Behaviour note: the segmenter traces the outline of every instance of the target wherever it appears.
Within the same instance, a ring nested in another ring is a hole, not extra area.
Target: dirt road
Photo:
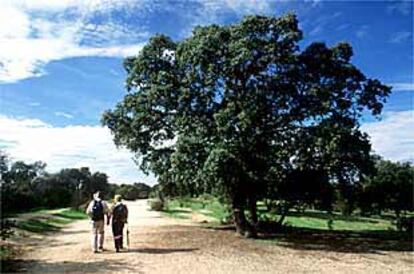
[[[23,255],[23,270],[32,273],[186,273],[308,273],[413,273],[413,253],[400,251],[350,252],[326,250],[315,248],[286,247],[259,240],[254,241],[237,237],[233,230],[218,230],[202,227],[188,220],[173,219],[164,217],[157,212],[147,211],[147,201],[127,202],[130,213],[129,226],[131,242],[130,250],[115,254],[110,231],[110,227],[106,227],[105,252],[96,254],[92,253],[90,247],[90,226],[89,221],[77,221],[60,232],[45,236],[43,240],[31,246],[31,250]]]

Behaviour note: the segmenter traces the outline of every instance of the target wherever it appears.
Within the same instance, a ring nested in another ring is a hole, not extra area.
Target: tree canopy
[[[384,103],[391,89],[378,80],[367,77],[350,61],[354,51],[348,43],[340,43],[331,47],[319,42],[311,44],[300,50],[299,43],[303,35],[295,15],[288,14],[280,17],[247,16],[241,22],[225,26],[213,25],[195,28],[191,36],[177,43],[165,35],[157,35],[151,38],[138,55],[125,59],[124,66],[128,74],[126,81],[127,94],[113,109],[105,112],[101,121],[112,131],[115,144],[125,147],[136,153],[141,170],[156,174],[161,185],[180,194],[218,193],[228,199],[233,207],[236,226],[239,232],[254,235],[255,211],[256,199],[266,197],[278,197],[283,199],[283,185],[293,177],[311,180],[305,174],[319,174],[316,185],[326,185],[322,180],[346,185],[355,181],[372,168],[368,136],[359,130],[359,119],[366,111],[375,116],[380,114]],[[244,208],[250,208],[252,218],[250,223],[244,216]]]

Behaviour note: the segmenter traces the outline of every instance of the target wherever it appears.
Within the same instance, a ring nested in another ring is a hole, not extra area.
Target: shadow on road
[[[292,227],[281,227],[274,224],[268,224],[264,227],[258,227],[258,239],[267,241],[270,243],[289,248],[299,250],[329,251],[349,253],[363,253],[380,254],[386,251],[394,251],[401,252],[414,251],[413,240],[413,235],[407,233],[395,231],[377,230],[358,231],[336,230],[332,230],[334,231]],[[213,230],[219,233],[223,233],[227,231],[233,231],[236,233],[234,226],[230,225],[223,225],[219,226],[205,226],[204,229]]]
[[[286,232],[271,234],[261,234],[260,238],[269,240],[274,239],[277,244],[285,247],[300,250],[321,250],[350,253],[369,253],[380,254],[385,251],[401,251],[399,252],[413,251],[413,239],[412,235],[395,231],[386,231],[382,230],[374,231],[330,231],[313,229],[297,228],[289,228]]]
[[[158,254],[164,254],[182,252],[192,252],[200,249],[196,248],[139,248],[137,249],[130,249],[126,252],[131,253],[139,253]]]
[[[18,273],[82,273],[89,272],[87,273],[112,272],[118,272],[125,271],[133,273],[144,273],[135,267],[136,265],[132,268],[123,262],[115,260],[110,260],[106,259],[106,260],[90,262],[73,262],[69,261],[57,262],[50,262],[35,260],[11,260],[6,262],[2,261],[2,273],[11,273],[9,272]]]

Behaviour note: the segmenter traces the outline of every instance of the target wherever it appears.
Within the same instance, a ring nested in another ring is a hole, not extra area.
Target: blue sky
[[[296,12],[305,38],[300,44],[302,48],[314,41],[323,41],[330,45],[343,41],[351,42],[355,54],[353,61],[367,76],[377,78],[395,88],[385,108],[382,119],[378,121],[365,117],[361,128],[370,134],[374,150],[392,160],[413,160],[414,143],[413,78],[413,1],[271,1],[249,0],[206,1],[92,0],[62,0],[50,1],[0,0],[0,148],[7,151],[13,159],[29,161],[42,160],[48,163],[48,169],[52,172],[64,167],[90,166],[93,171],[99,170],[108,173],[111,183],[142,181],[154,183],[155,179],[139,172],[131,159],[132,155],[126,150],[117,150],[113,145],[108,131],[99,125],[100,115],[104,110],[112,107],[123,97],[125,73],[122,67],[123,57],[138,53],[143,44],[155,33],[165,33],[177,41],[189,36],[194,26],[214,23],[229,24],[236,22],[246,14],[280,15],[289,11]]]

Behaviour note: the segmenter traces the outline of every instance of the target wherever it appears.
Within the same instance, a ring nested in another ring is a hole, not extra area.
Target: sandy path
[[[159,213],[148,211],[146,201],[128,202],[130,214],[129,225],[131,242],[131,246],[128,252],[120,253],[115,253],[110,232],[110,227],[106,227],[105,253],[93,254],[90,249],[90,226],[89,221],[77,221],[60,232],[46,236],[41,242],[31,247],[31,250],[24,255],[24,268],[31,273],[168,273],[291,273],[392,273],[413,273],[413,253],[393,251],[365,253],[356,253],[321,250],[307,250],[290,248],[277,245],[272,245],[266,242],[249,240],[237,237],[233,231],[208,229],[195,225],[189,221],[162,217]]]

